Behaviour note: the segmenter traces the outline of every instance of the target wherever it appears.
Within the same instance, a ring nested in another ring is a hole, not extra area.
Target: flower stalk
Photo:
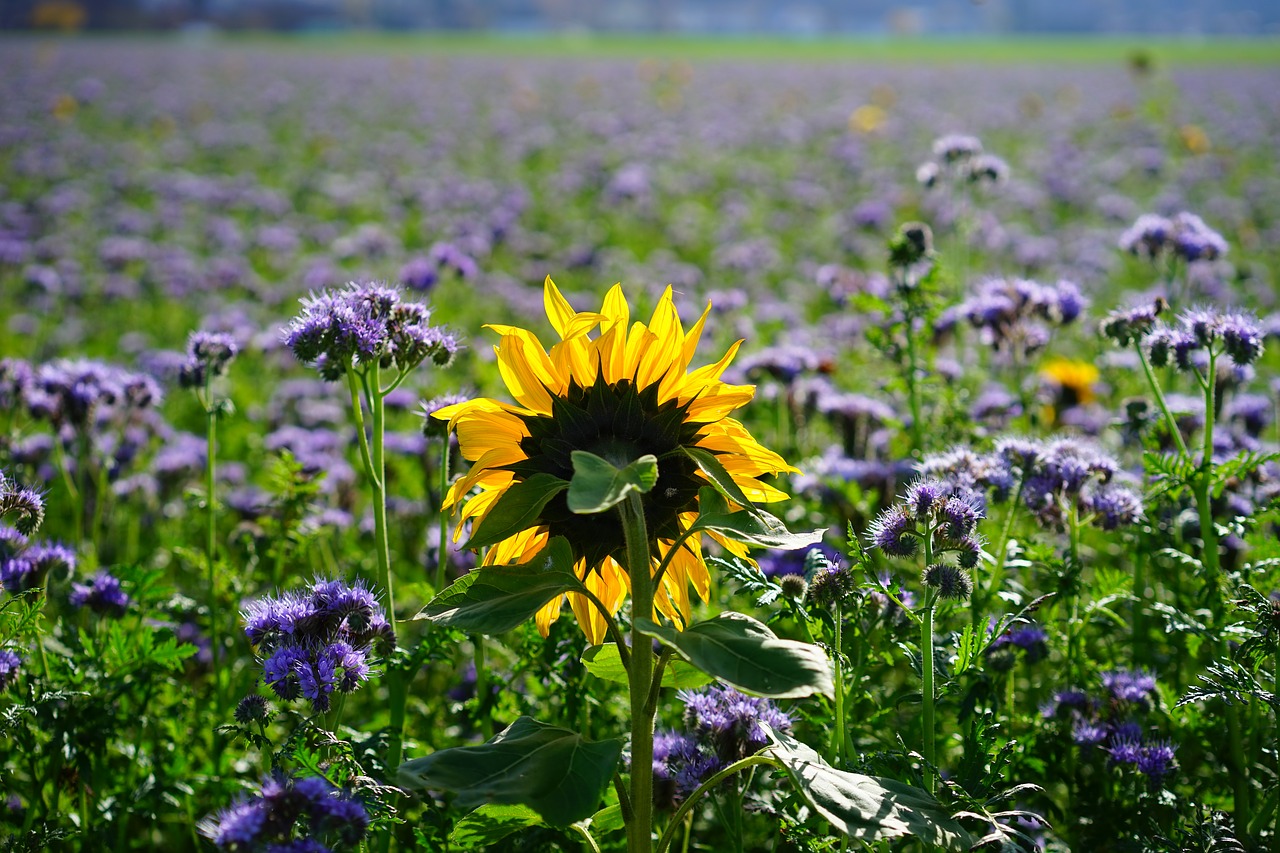
[[[631,712],[631,788],[630,795],[633,817],[629,825],[629,853],[650,853],[652,849],[653,771],[654,711],[649,701],[654,664],[652,643],[634,630],[634,621],[639,618],[649,618],[653,612],[653,587],[648,536],[640,494],[633,493],[618,506],[626,542],[627,568],[631,582],[633,631],[628,674]]]

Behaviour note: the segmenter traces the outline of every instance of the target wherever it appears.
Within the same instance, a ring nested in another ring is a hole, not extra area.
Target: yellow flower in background
[[[1208,134],[1201,126],[1194,124],[1185,124],[1178,129],[1179,137],[1183,144],[1190,153],[1197,155],[1207,154],[1212,148]]]
[[[766,503],[788,497],[759,478],[794,470],[777,454],[761,446],[730,413],[752,399],[754,386],[731,385],[720,380],[742,342],[735,343],[718,362],[689,371],[711,306],[686,333],[667,287],[648,323],[633,322],[620,284],[610,289],[599,312],[575,312],[548,277],[543,305],[559,340],[548,350],[531,331],[513,326],[490,325],[502,338],[495,348],[500,373],[516,405],[482,397],[435,411],[457,431],[461,452],[473,465],[468,474],[454,483],[445,501],[449,507],[464,503],[455,542],[469,519],[475,530],[513,485],[543,473],[567,482],[573,477],[572,451],[585,450],[622,467],[649,453],[658,459],[658,482],[642,499],[651,552],[651,573],[698,514],[698,490],[709,482],[683,448],[701,448],[715,454],[749,501]],[[564,536],[572,547],[577,575],[612,613],[618,612],[630,588],[623,528],[617,513],[574,514],[562,490],[520,531],[490,547],[485,565],[528,563],[554,536]],[[703,558],[700,533],[685,539],[655,591],[655,609],[681,627],[690,616],[690,585],[705,602],[711,581]],[[602,643],[607,629],[604,619],[585,597],[570,592],[565,597],[591,644]],[[563,599],[558,597],[536,614],[537,626],[544,637],[561,610]],[[745,557],[746,545],[708,533],[733,554]]]
[[[882,127],[887,119],[887,111],[877,104],[868,104],[856,108],[851,114],[848,120],[849,129],[857,133],[868,134],[876,131]]]
[[[1100,373],[1092,363],[1062,358],[1056,358],[1047,362],[1040,371],[1041,378],[1046,381],[1053,393],[1052,402],[1043,408],[1041,414],[1046,423],[1051,424],[1055,423],[1062,412],[1075,406],[1088,405],[1096,399],[1096,386],[1100,378]]]

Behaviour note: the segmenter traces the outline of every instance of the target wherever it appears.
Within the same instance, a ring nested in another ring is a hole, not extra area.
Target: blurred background
[[[801,37],[852,35],[982,35],[1023,34],[1241,36],[1280,34],[1280,0],[949,0],[271,0],[269,0],[0,0],[0,30],[245,30],[316,31],[355,29],[483,31],[505,33],[663,33],[705,35],[767,35]]]

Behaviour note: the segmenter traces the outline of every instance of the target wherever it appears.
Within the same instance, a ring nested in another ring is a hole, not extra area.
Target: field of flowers
[[[1011,65],[644,59],[273,50],[271,45],[26,41],[0,45],[0,849],[302,851],[1280,850],[1280,326],[1280,92],[1273,67],[1171,66],[1136,53],[1127,64]]]

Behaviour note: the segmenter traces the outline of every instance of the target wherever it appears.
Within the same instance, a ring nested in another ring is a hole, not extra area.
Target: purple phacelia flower
[[[104,570],[99,570],[89,583],[73,583],[70,599],[71,605],[76,608],[87,608],[98,614],[117,616],[123,615],[129,606],[130,597],[122,590],[120,580]]]

